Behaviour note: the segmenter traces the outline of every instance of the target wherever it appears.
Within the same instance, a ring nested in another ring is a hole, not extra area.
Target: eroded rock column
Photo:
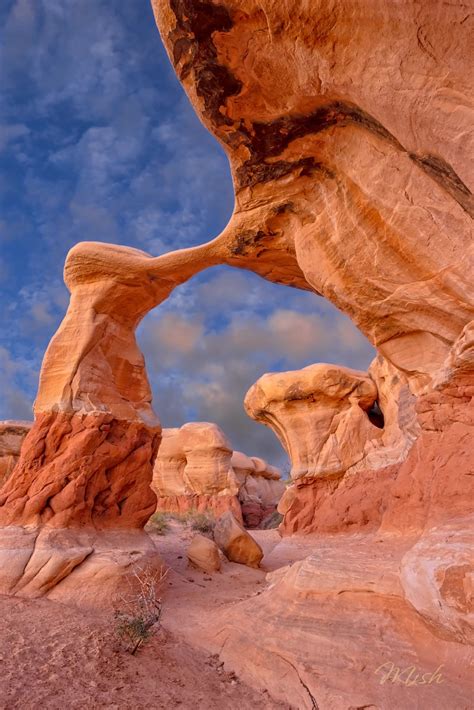
[[[35,408],[35,422],[25,441],[15,470],[0,492],[0,592],[30,596],[71,597],[91,603],[105,596],[132,564],[157,563],[156,551],[142,527],[155,509],[156,497],[150,486],[154,461],[160,440],[161,426],[151,407],[151,394],[143,357],[135,340],[135,329],[145,314],[169,295],[175,286],[210,262],[199,247],[190,266],[185,249],[175,259],[171,254],[157,260],[138,250],[105,244],[81,243],[70,251],[65,266],[65,281],[71,293],[70,305],[63,322],[49,345],[43,362]]]

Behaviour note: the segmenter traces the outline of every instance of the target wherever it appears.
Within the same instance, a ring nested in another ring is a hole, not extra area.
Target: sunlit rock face
[[[65,281],[71,293],[69,308],[45,355],[35,406],[35,422],[24,441],[16,468],[0,490],[0,592],[5,593],[76,600],[94,604],[107,597],[134,564],[159,564],[159,558],[143,527],[156,506],[156,497],[150,487],[154,461],[160,440],[161,426],[151,407],[151,394],[143,358],[135,339],[135,328],[146,313],[166,298],[176,286],[209,263],[208,259],[201,260],[198,249],[192,266],[187,265],[186,249],[175,259],[154,259],[139,250],[105,244],[83,243],[70,250],[65,267]]]
[[[230,159],[236,194],[235,214],[217,242],[227,262],[255,271],[271,280],[310,289],[327,297],[353,320],[385,358],[406,374],[414,392],[427,386],[467,322],[473,318],[472,265],[472,161],[465,160],[472,143],[472,117],[470,109],[470,20],[462,4],[372,2],[335,0],[316,4],[311,0],[227,0],[223,2],[199,2],[195,0],[151,0],[158,26],[177,74],[202,121],[222,144]]]
[[[7,420],[0,423],[0,487],[5,482],[12,472],[18,460],[23,442],[33,423],[26,421],[21,421]]]
[[[339,476],[362,458],[366,440],[380,434],[380,430],[371,423],[368,412],[377,400],[377,389],[375,383],[364,373],[335,366],[319,364],[296,371],[264,375],[249,391],[245,400],[246,410],[250,416],[271,427],[276,433],[289,455],[292,465],[291,473],[293,480],[321,475],[328,476]]]
[[[163,430],[162,444],[155,462],[152,486],[157,496],[157,510],[181,514],[193,511],[219,515],[229,509],[241,520],[240,507],[237,496],[239,488],[231,464],[232,448],[223,431],[215,424],[206,422],[192,422],[184,425],[180,428]]]
[[[176,429],[163,429],[161,445],[155,462],[152,487],[157,494],[157,511],[183,514],[192,511],[207,513],[217,517],[228,510],[232,511],[235,517],[249,527],[258,527],[263,520],[275,510],[285,487],[281,480],[281,472],[262,459],[251,458],[240,452],[233,452],[231,445],[224,433],[216,424],[205,422],[193,422]]]
[[[341,367],[314,365],[322,380],[308,382],[312,370],[264,376],[249,393],[246,403],[250,415],[271,427],[291,454],[293,483],[280,501],[283,534],[315,533],[313,554],[272,578],[269,590],[216,621],[224,659],[254,684],[271,688],[278,698],[302,708],[397,707],[407,705],[406,687],[398,681],[381,683],[376,669],[384,663],[428,674],[444,663],[444,680],[429,682],[420,704],[469,705],[467,645],[472,621],[468,584],[472,571],[472,436],[474,427],[472,164],[467,158],[473,144],[472,93],[469,68],[472,19],[463,3],[362,1],[262,0],[152,0],[157,24],[175,70],[199,116],[224,147],[230,161],[235,190],[235,208],[230,222],[211,247],[227,263],[254,271],[270,280],[310,290],[327,298],[351,318],[378,351],[368,373],[350,373],[355,390],[343,387],[348,375]],[[301,399],[292,395],[292,386],[304,393]]]

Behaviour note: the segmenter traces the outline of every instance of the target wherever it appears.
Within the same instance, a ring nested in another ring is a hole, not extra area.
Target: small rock
[[[258,544],[251,536],[238,522],[229,510],[217,520],[214,531],[214,537],[217,544],[223,551],[229,560],[252,567],[258,567],[263,557],[263,552],[261,548]]]
[[[187,557],[192,564],[198,568],[208,573],[220,570],[220,559],[218,547],[215,542],[200,534],[196,534],[187,550]]]

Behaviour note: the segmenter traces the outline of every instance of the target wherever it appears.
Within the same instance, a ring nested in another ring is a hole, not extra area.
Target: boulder
[[[252,567],[259,567],[261,561],[263,557],[263,552],[261,548],[248,532],[244,529],[229,511],[221,516],[216,522],[214,530],[214,539],[229,560]]]
[[[220,570],[221,565],[219,549],[214,541],[200,534],[196,534],[190,544],[186,553],[189,560],[194,566],[206,572],[211,573]]]

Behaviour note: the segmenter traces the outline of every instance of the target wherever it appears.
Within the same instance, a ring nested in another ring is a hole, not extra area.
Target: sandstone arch
[[[1,591],[32,594],[59,593],[89,574],[100,557],[109,563],[113,548],[128,550],[122,563],[126,568],[131,554],[154,555],[141,531],[152,506],[151,469],[161,429],[154,415],[144,365],[133,335],[142,315],[165,299],[174,287],[207,266],[224,263],[252,270],[270,280],[321,294],[347,313],[386,359],[406,377],[412,394],[421,394],[456,368],[449,363],[458,347],[469,374],[472,339],[467,324],[473,319],[472,274],[472,197],[463,156],[472,132],[466,101],[469,31],[462,25],[462,7],[444,7],[445,23],[438,22],[431,2],[420,8],[371,3],[371,22],[366,21],[367,3],[331,2],[315,5],[311,0],[228,0],[224,3],[196,0],[152,0],[162,37],[179,76],[200,117],[225,148],[231,163],[236,195],[233,217],[221,235],[206,245],[154,258],[136,250],[89,242],[76,246],[68,256],[64,275],[72,294],[69,310],[45,356],[35,410],[36,419],[16,469],[0,493]],[[442,71],[429,46],[446,59],[447,69]],[[366,62],[368,46],[373,60]]]
[[[174,68],[201,120],[223,145],[231,164],[235,190],[235,211],[218,242],[226,262],[255,271],[267,279],[319,292],[348,314],[383,356],[408,376],[413,390],[420,391],[428,383],[473,315],[472,276],[472,174],[465,160],[465,148],[472,143],[472,115],[469,109],[469,36],[463,8],[439,2],[398,6],[392,3],[337,0],[316,4],[310,0],[227,0],[220,2],[188,0],[151,0],[157,23]]]

